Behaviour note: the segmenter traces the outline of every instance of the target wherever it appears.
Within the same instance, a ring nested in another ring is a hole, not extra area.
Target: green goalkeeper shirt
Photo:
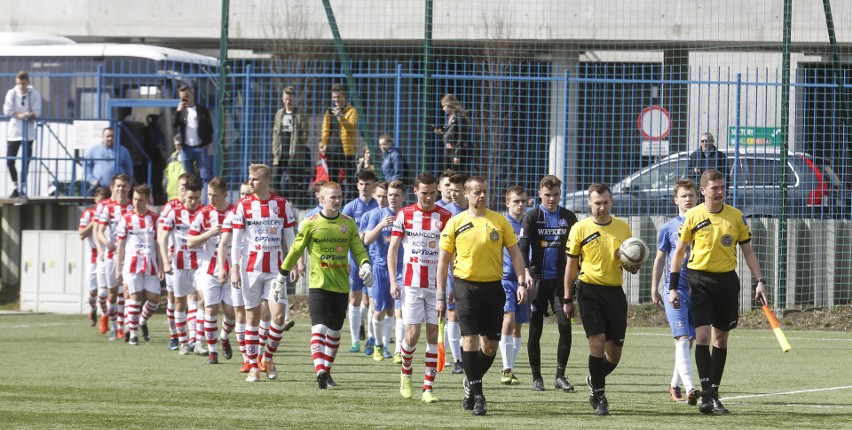
[[[295,240],[281,266],[285,270],[291,270],[307,247],[310,262],[309,283],[309,288],[316,288],[339,293],[349,293],[349,273],[348,254],[351,248],[354,259],[361,265],[366,262],[370,262],[369,256],[360,238],[357,227],[353,219],[341,213],[335,218],[330,219],[318,213],[303,221]]]

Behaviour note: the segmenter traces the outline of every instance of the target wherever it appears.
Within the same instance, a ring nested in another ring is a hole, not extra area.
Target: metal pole
[[[224,111],[228,88],[228,81],[227,77],[228,61],[227,54],[228,50],[229,30],[229,0],[222,0],[219,66],[219,72],[217,90],[217,122],[215,130],[215,154],[214,158],[216,175],[222,175],[224,158],[221,156],[224,150],[224,140],[225,116]]]
[[[782,61],[781,128],[781,165],[786,167],[788,155],[790,94],[790,53],[792,18],[792,0],[784,0],[783,26]],[[786,309],[787,265],[787,237],[788,239],[786,212],[788,203],[787,192],[788,185],[787,168],[782,168],[780,179],[782,191],[780,197],[779,225],[777,237],[778,278],[776,286],[777,290],[776,305],[777,309]]]
[[[433,97],[431,89],[432,61],[433,0],[425,0],[425,6],[424,25],[425,29],[424,36],[423,66],[422,103],[421,113],[423,116],[421,120],[424,128],[423,139],[421,145],[421,162],[418,171],[431,171],[428,167],[431,163],[433,158],[431,155],[435,155],[434,140],[434,133],[432,133],[432,126],[430,119],[431,106],[433,106]],[[438,166],[438,171],[442,171],[444,166]]]
[[[738,183],[740,136],[741,121],[740,117],[741,113],[741,101],[742,81],[742,77],[741,73],[737,73],[736,78],[736,101],[735,130],[735,134],[736,138],[734,148],[734,164],[735,168],[733,170],[732,184],[728,184],[729,189],[733,189],[732,203],[736,208],[738,201],[738,193],[736,184]]]
[[[402,87],[402,73],[403,67],[401,63],[398,63],[396,69],[394,104],[394,125],[393,136],[397,143],[398,148],[400,145],[401,119]]]
[[[251,88],[250,84],[251,78],[252,66],[248,65],[246,69],[245,81],[244,85],[243,104],[244,121],[243,122],[243,136],[241,144],[243,151],[243,162],[240,170],[241,178],[248,177],[249,154],[249,148],[250,112],[250,105],[251,99],[250,94]]]

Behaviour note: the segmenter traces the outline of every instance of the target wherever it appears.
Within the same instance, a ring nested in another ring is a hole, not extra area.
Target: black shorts
[[[737,327],[738,323],[740,286],[738,277],[735,271],[723,273],[716,273],[693,270],[689,270],[687,276],[690,292],[691,308],[695,327],[711,325],[719,330],[728,331]]]
[[[530,299],[531,307],[531,312],[539,312],[547,316],[549,307],[556,314],[563,310],[562,303],[562,299],[564,296],[563,278],[557,278],[548,280],[534,280],[534,288]]]
[[[342,329],[348,306],[348,293],[338,293],[316,288],[310,288],[308,299],[309,311],[312,325],[324,325],[330,329],[337,331]]]
[[[500,280],[489,282],[474,282],[454,277],[453,292],[456,304],[455,308],[462,335],[480,335],[496,341],[500,339],[503,319],[503,309],[505,302],[505,293]]]
[[[606,286],[585,283],[580,280],[577,287],[577,300],[580,314],[584,328],[587,337],[599,334],[605,334],[606,340],[615,342],[619,347],[623,346],[625,338],[627,325],[627,300],[622,287]]]

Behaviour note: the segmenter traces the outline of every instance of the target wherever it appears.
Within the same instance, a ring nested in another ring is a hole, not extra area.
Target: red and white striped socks
[[[431,344],[427,343],[425,358],[425,372],[424,377],[423,390],[432,390],[432,389],[437,372],[438,351],[437,344]]]
[[[127,324],[127,329],[129,333],[130,338],[133,338],[137,336],[137,332],[141,309],[140,302],[130,299],[126,301],[126,306],[125,308],[128,319]]]
[[[413,357],[416,350],[416,346],[412,347],[413,346],[408,345],[407,341],[403,340],[401,347],[402,359],[401,370],[402,374],[407,375],[412,375],[413,371]]]
[[[248,357],[246,349],[245,333],[246,331],[246,324],[235,324],[235,334],[240,352],[242,356],[244,363],[248,363]]]
[[[152,317],[153,313],[159,308],[159,303],[155,301],[148,300],[145,304],[142,309],[139,321],[139,325],[146,325],[148,320]]]
[[[248,326],[247,324],[245,334],[246,352],[249,364],[251,369],[257,369],[258,365],[259,335],[257,326]]]
[[[181,345],[188,343],[187,328],[187,312],[175,311],[174,316],[176,331],[177,336]]]
[[[167,301],[166,315],[167,319],[170,336],[170,339],[178,339],[178,334],[176,326],[175,316],[174,309],[174,303],[171,301]]]
[[[205,317],[204,324],[204,332],[208,349],[211,354],[218,353],[218,319],[216,315],[210,316],[209,315]]]
[[[271,362],[275,353],[277,350],[281,340],[284,329],[283,325],[280,326],[276,324],[272,323],[270,327],[266,349],[263,360],[266,362]]]

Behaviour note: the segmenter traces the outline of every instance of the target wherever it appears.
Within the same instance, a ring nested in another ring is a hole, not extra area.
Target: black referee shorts
[[[740,286],[738,277],[735,271],[716,273],[694,270],[689,269],[687,276],[690,292],[691,308],[695,327],[711,325],[719,330],[728,331],[737,327],[738,323]]]
[[[314,325],[324,325],[333,331],[341,330],[348,306],[348,293],[343,293],[333,292],[317,288],[309,288],[308,304],[312,327]]]
[[[627,299],[621,286],[603,286],[578,281],[577,294],[577,300],[584,329],[587,337],[600,334],[605,334],[606,341],[613,341],[621,348],[624,343],[627,325]]]
[[[495,341],[499,340],[501,335],[503,315],[503,309],[505,302],[505,293],[502,286],[501,280],[490,282],[474,282],[455,277],[453,287],[453,293],[456,304],[455,308],[459,321],[460,330],[462,335],[479,335]]]

